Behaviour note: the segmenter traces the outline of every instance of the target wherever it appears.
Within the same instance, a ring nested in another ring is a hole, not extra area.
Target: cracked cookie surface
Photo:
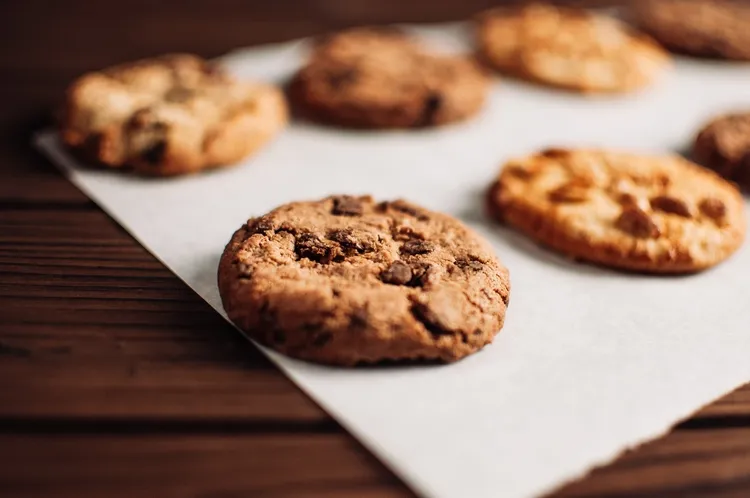
[[[141,174],[161,176],[182,174],[234,163],[254,152],[278,133],[287,122],[287,108],[281,91],[270,85],[238,81],[217,66],[198,57],[186,54],[173,54],[151,59],[138,61],[87,74],[79,78],[69,87],[60,131],[64,144],[86,158],[106,167],[132,169]]]
[[[224,308],[232,321],[254,339],[287,355],[323,363],[346,365],[393,360],[424,360],[455,361],[489,344],[502,327],[509,298],[509,275],[486,242],[457,220],[401,200],[377,203],[370,197],[333,196],[319,201],[289,203],[261,217],[251,219],[232,236],[219,265],[218,280]]]
[[[347,127],[366,128],[405,128],[434,126],[467,119],[477,113],[484,104],[488,91],[488,79],[478,65],[466,57],[430,53],[405,35],[395,30],[359,28],[338,33],[322,39],[314,48],[308,62],[296,75],[290,87],[292,100],[304,113],[314,120]]]
[[[668,55],[659,46],[646,36],[636,32],[614,19],[571,7],[558,7],[540,2],[517,7],[503,7],[490,10],[478,16],[476,35],[479,51],[488,64],[499,70],[518,77],[544,84],[581,92],[602,93],[615,93],[631,91],[648,85],[660,75],[668,64]]]
[[[688,273],[714,266],[734,253],[744,240],[746,224],[743,200],[736,188],[712,172],[677,156],[650,157],[613,151],[549,149],[535,155],[509,161],[487,194],[488,209],[495,218],[517,228],[538,242],[571,257],[616,268],[655,273]]]

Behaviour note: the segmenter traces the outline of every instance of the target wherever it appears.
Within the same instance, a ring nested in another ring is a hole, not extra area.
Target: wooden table
[[[212,57],[234,47],[293,38],[353,24],[399,21],[439,21],[463,18],[490,4],[479,0],[433,1],[374,0],[194,1],[159,3],[142,0],[124,2],[48,1],[3,2],[0,9],[2,95],[0,169],[0,496],[141,497],[363,497],[412,496],[409,490],[231,328],[29,146],[30,132],[44,125],[66,84],[80,72],[139,57],[180,50]],[[554,496],[750,497],[750,385],[705,408],[661,439],[628,454]]]

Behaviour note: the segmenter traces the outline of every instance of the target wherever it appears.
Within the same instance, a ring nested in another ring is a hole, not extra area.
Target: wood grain
[[[411,496],[410,491],[283,376],[266,359],[29,146],[31,133],[46,124],[67,83],[80,72],[139,57],[183,49],[212,57],[239,46],[290,39],[351,25],[405,21],[444,21],[464,18],[495,3],[486,0],[440,1],[351,0],[211,1],[55,2],[32,0],[0,3],[0,32],[4,33],[0,59],[0,88],[6,96],[0,116],[0,383],[0,495],[24,497],[155,496],[246,497],[364,497]],[[698,412],[666,436],[633,451],[553,495],[571,497],[750,497],[750,386],[746,386]]]

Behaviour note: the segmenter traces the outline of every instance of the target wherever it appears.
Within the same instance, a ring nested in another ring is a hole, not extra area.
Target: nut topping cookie
[[[653,273],[685,273],[699,271],[715,265],[729,257],[744,241],[746,226],[743,201],[736,188],[715,174],[677,156],[651,157],[611,151],[550,149],[537,154],[508,162],[488,193],[488,209],[494,217],[513,226],[538,242],[573,258],[616,268]]]
[[[439,125],[468,119],[477,113],[485,103],[490,81],[476,63],[465,57],[430,53],[404,34],[392,29],[359,28],[337,33],[319,41],[305,66],[298,72],[290,86],[290,95],[293,101],[308,118],[345,127],[366,128],[406,128]]]
[[[672,51],[702,57],[730,59],[750,62],[750,3],[740,0],[640,0],[634,4],[634,14],[639,25]]]
[[[217,275],[222,302],[230,320],[256,340],[289,356],[329,364],[350,365],[388,360],[435,360],[451,362],[475,352],[491,342],[503,325],[509,298],[509,275],[486,242],[456,219],[400,200],[376,203],[371,197],[332,196],[318,201],[288,203],[249,221],[235,233],[224,251]]]
[[[213,64],[195,56],[184,54],[174,54],[140,61],[86,74],[74,82],[68,90],[60,133],[65,144],[87,159],[110,168],[127,168],[146,175],[178,175],[237,162],[258,149],[280,131],[287,121],[287,108],[281,91],[269,85],[237,81]]]
[[[697,135],[693,147],[693,157],[701,164],[715,171],[722,176],[736,183],[745,190],[750,191],[750,111],[719,116],[705,125]]]
[[[521,78],[556,87],[588,93],[614,93],[627,92],[649,85],[664,71],[669,61],[666,52],[646,36],[635,32],[616,20],[580,9],[554,6],[542,3],[533,3],[528,5],[492,9],[479,16],[476,36],[480,53],[488,64],[499,70]]]

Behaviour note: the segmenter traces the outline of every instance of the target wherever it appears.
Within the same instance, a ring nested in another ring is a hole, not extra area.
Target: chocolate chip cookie
[[[634,3],[635,17],[640,26],[672,51],[700,57],[717,58],[750,61],[750,3],[738,0],[642,0]]]
[[[317,201],[289,203],[248,222],[235,233],[223,253],[218,272],[219,289],[227,315],[240,328],[260,342],[290,356],[328,364],[350,365],[388,360],[425,360],[454,361],[474,352],[491,342],[503,325],[509,297],[509,275],[485,241],[455,219],[400,200],[376,203],[371,197],[334,196]]]
[[[515,227],[537,241],[573,258],[622,269],[654,273],[688,273],[714,266],[734,253],[744,240],[746,223],[742,197],[733,186],[712,172],[677,156],[651,157],[610,151],[549,149],[533,156],[513,160],[506,164],[488,194],[488,209],[494,217]]]
[[[521,6],[496,8],[479,15],[476,35],[479,51],[488,64],[501,71],[531,81],[575,91],[597,93],[617,93],[631,91],[651,84],[664,70],[668,64],[668,56],[659,46],[646,36],[635,32],[616,20],[580,9],[560,7],[542,3],[533,3]]]
[[[367,128],[404,128],[434,126],[467,119],[477,113],[484,104],[488,90],[488,79],[478,65],[466,57],[432,54],[405,35],[393,29],[360,28],[342,32],[322,39],[314,48],[308,62],[297,74],[290,86],[290,96],[303,115],[319,121],[346,127]]]
[[[705,125],[697,135],[693,147],[693,156],[701,164],[715,171],[724,177],[736,183],[750,193],[750,112],[740,112],[717,117]]]
[[[82,76],[71,85],[68,91],[60,133],[64,143],[85,158],[107,167],[132,169],[144,175],[175,175],[235,163],[258,149],[280,131],[287,119],[286,105],[281,91],[269,85],[238,81],[213,64],[192,55],[174,54],[114,67]]]

